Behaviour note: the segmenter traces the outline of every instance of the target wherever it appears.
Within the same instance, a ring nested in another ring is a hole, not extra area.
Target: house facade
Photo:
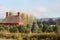
[[[12,15],[12,13],[6,12],[6,16],[0,23],[0,24],[7,25],[13,25],[11,26],[16,25],[20,26],[24,25],[24,23],[22,19],[21,20],[21,16],[20,12],[17,12],[17,15]]]

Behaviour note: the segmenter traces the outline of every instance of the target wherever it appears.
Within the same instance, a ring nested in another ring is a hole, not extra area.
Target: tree
[[[51,18],[49,19],[47,24],[50,25],[55,25],[56,24],[54,20]]]
[[[31,29],[32,33],[37,33],[38,31],[38,27],[37,23],[33,23],[32,28]]]
[[[56,24],[59,24],[60,26],[60,18],[57,18],[56,20]]]
[[[25,28],[25,33],[30,33],[31,29],[31,27],[28,23]]]
[[[0,27],[0,31],[4,31],[5,30],[4,27]]]
[[[59,37],[60,35],[60,25],[58,24],[56,24],[56,32],[58,35]]]
[[[53,32],[53,28],[50,26],[48,26],[47,32]]]
[[[48,27],[48,26],[49,25],[45,24],[44,23],[42,31],[45,32],[47,31]]]
[[[10,27],[9,30],[12,34],[13,33],[18,32],[18,29],[15,27]]]
[[[56,32],[56,26],[52,26],[53,31]]]
[[[5,31],[5,28],[3,27],[5,27],[2,23],[0,26],[0,31]]]
[[[38,31],[39,33],[42,32],[43,26],[43,24],[40,24],[39,27]]]
[[[25,33],[25,26],[19,26],[17,27],[19,32],[21,33]]]

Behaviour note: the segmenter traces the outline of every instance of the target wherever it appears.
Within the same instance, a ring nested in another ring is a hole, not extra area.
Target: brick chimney
[[[6,12],[6,16],[7,18],[9,14],[7,13],[9,12]]]
[[[20,16],[20,12],[17,12],[17,16],[19,17]]]

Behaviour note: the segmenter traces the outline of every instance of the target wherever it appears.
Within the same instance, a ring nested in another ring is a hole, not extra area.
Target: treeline
[[[51,25],[53,26],[49,25],[51,26],[44,24],[45,25],[42,24],[38,25],[38,24],[34,22],[32,25],[32,26],[28,24],[23,26],[12,26],[0,25],[0,31],[4,31],[3,32],[5,31],[13,33],[35,33],[48,32],[56,32],[56,34],[59,30],[60,32],[60,25]]]
[[[44,18],[42,19],[37,19],[37,24],[42,24],[40,23],[44,24],[51,25],[56,25],[57,22],[60,26],[60,18]]]

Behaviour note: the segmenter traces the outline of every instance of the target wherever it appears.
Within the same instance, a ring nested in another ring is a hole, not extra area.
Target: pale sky
[[[0,18],[4,18],[5,16],[5,12],[8,11],[17,12],[18,11],[26,13],[31,14],[37,17],[37,18],[41,18],[52,17],[60,17],[60,0],[0,0]]]

